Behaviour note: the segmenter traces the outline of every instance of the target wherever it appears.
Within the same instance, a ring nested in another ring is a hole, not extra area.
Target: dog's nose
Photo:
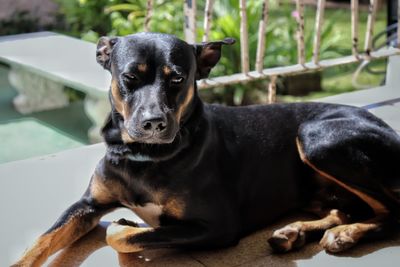
[[[167,119],[163,116],[156,116],[158,117],[154,117],[143,120],[142,125],[143,130],[148,131],[154,131],[161,132],[165,130],[167,125],[166,120]]]

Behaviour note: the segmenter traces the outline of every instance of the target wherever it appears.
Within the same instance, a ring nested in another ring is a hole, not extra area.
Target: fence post
[[[144,30],[145,32],[149,32],[150,28],[150,24],[149,26],[152,17],[153,9],[153,0],[147,0],[147,9],[146,7],[147,12],[145,18],[144,26]]]
[[[206,0],[204,15],[204,25],[203,23],[204,32],[202,41],[206,43],[209,39],[209,33],[211,26],[212,11],[213,9],[214,0]]]
[[[298,15],[297,21],[298,23],[297,35],[298,49],[298,64],[302,65],[303,67],[305,64],[305,56],[304,37],[304,5],[303,0],[296,0],[296,4]]]
[[[189,43],[195,43],[196,41],[196,0],[185,0],[184,5],[184,29],[185,41]]]
[[[319,63],[320,46],[321,36],[322,27],[324,16],[325,4],[325,0],[318,0],[317,12],[316,17],[315,31],[313,49],[313,60],[314,64],[318,65]]]
[[[358,26],[359,14],[358,16],[359,8],[359,0],[351,0],[351,13],[352,33],[352,53],[357,59],[359,58],[358,49]]]
[[[262,73],[263,69],[264,56],[265,52],[265,42],[266,36],[265,38],[266,27],[268,19],[269,4],[269,0],[264,0],[262,7],[262,9],[261,18],[259,22],[258,33],[258,42],[257,46],[256,63],[256,70],[260,73]]]
[[[366,53],[367,57],[370,56],[370,53],[372,49],[372,42],[374,26],[376,15],[378,3],[378,0],[370,0],[369,12],[368,17],[366,34],[365,41],[365,45],[364,49]]]
[[[240,36],[241,56],[241,62],[242,72],[246,74],[249,72],[249,59],[248,52],[249,54],[248,41],[248,34],[247,23],[246,4],[246,0],[239,0],[240,14],[241,19],[240,24]]]

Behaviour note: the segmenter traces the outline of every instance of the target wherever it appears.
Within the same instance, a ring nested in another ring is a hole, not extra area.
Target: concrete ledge
[[[17,161],[0,165],[0,209],[2,213],[2,221],[0,247],[2,254],[0,258],[0,266],[8,266],[20,256],[27,246],[31,244],[37,236],[46,231],[63,211],[80,197],[86,188],[95,166],[104,154],[105,150],[104,143],[66,151],[61,153],[27,160]],[[322,251],[317,243],[311,243],[302,250],[285,254],[273,254],[266,241],[273,230],[287,223],[300,219],[311,219],[308,215],[303,214],[289,215],[270,227],[245,238],[237,246],[227,249],[215,251],[195,252],[183,252],[167,250],[146,251],[142,253],[118,255],[109,247],[102,248],[94,253],[81,266],[117,266],[119,261],[124,266],[190,266],[314,266],[335,266],[386,267],[397,266],[400,261],[400,235],[393,236],[388,239],[358,246],[347,253],[335,256],[329,255]],[[106,216],[101,220],[112,221],[123,217],[135,221],[142,221],[128,210],[119,210]],[[266,213],[268,209],[268,203],[266,203]]]

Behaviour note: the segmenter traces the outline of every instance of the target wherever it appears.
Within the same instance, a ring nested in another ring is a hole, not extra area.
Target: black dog
[[[124,220],[112,223],[107,230],[107,243],[119,252],[135,252],[143,249],[164,248],[205,249],[235,245],[242,236],[264,227],[289,211],[309,207],[323,218],[316,221],[294,223],[274,232],[269,242],[277,251],[286,251],[302,246],[310,233],[325,233],[320,244],[329,252],[340,252],[367,237],[386,232],[396,224],[400,214],[398,189],[400,185],[400,138],[389,126],[363,109],[346,106],[319,103],[279,104],[233,108],[202,103],[196,90],[196,80],[207,77],[220,58],[222,45],[234,43],[233,39],[190,45],[168,34],[141,33],[121,38],[101,38],[98,44],[97,61],[112,74],[110,97],[112,112],[102,132],[108,147],[105,157],[99,162],[87,190],[81,199],[69,208],[53,226],[24,255],[16,266],[37,266],[44,262],[48,256],[70,244],[94,228],[103,215],[119,207],[129,207],[151,227],[143,228]]]

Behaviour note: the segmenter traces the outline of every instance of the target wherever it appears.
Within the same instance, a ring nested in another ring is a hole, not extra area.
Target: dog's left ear
[[[231,45],[235,43],[235,39],[231,38],[226,38],[221,41],[205,42],[198,44],[194,44],[197,64],[196,80],[207,78],[211,70],[218,62],[221,56],[221,49],[222,45]]]
[[[110,70],[111,65],[110,64],[110,57],[112,50],[114,46],[118,41],[118,37],[108,37],[102,36],[99,40],[97,44],[96,57],[97,62],[105,69]]]

